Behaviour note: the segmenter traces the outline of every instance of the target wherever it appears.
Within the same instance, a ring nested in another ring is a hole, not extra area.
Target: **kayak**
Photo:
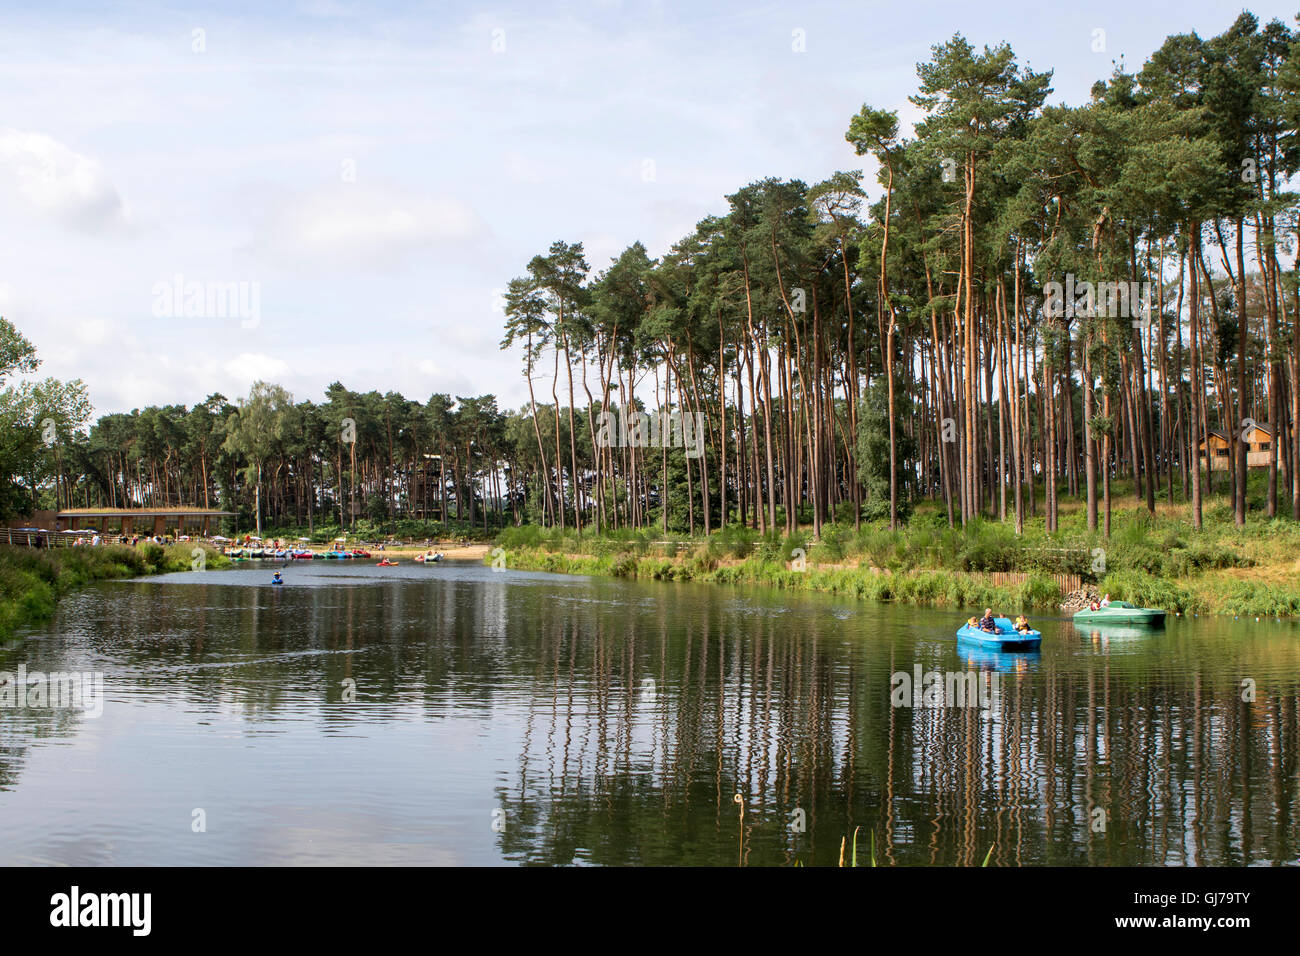
[[[399,562],[395,561],[382,560],[376,563],[376,566],[384,567],[389,566],[397,566]]]
[[[1028,650],[1037,649],[1041,644],[1042,632],[1035,630],[1020,632],[1016,631],[1010,619],[1001,617],[993,619],[997,626],[997,632],[987,632],[965,623],[956,633],[959,641],[1000,650]]]
[[[1164,625],[1166,612],[1160,609],[1140,608],[1122,601],[1112,601],[1108,606],[1094,611],[1086,608],[1075,613],[1072,618],[1076,623],[1093,625],[1116,624],[1134,626],[1160,627]]]

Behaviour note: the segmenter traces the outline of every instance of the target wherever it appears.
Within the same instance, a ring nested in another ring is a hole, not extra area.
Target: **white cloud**
[[[283,361],[267,355],[255,353],[241,353],[234,358],[223,364],[222,369],[229,378],[238,381],[245,381],[250,385],[257,380],[276,382],[282,381],[289,371],[289,366]]]
[[[335,186],[297,195],[278,205],[268,216],[255,246],[280,259],[302,264],[306,261],[362,265],[387,264],[419,249],[439,245],[452,246],[483,238],[488,232],[475,210],[459,200],[410,194],[392,189],[343,182]]]
[[[52,137],[39,133],[3,128],[0,132],[0,195],[40,215],[87,232],[103,232],[124,226],[127,221],[126,207],[118,191],[97,161],[76,152]]]
[[[915,64],[958,28],[978,44],[1008,39],[1024,60],[1058,67],[1055,98],[1079,103],[1107,61],[1088,51],[1089,22],[1071,45],[1030,16],[1001,16],[951,2],[894,8],[870,4],[635,4],[598,0],[552,5],[361,4],[358,0],[297,0],[294,17],[255,8],[201,19],[139,15],[134,6],[93,18],[42,13],[8,18],[0,83],[6,110],[0,141],[0,311],[36,343],[47,375],[84,378],[101,413],[154,402],[196,402],[213,390],[240,396],[257,376],[280,381],[301,399],[320,400],[326,384],[468,395],[490,390],[509,408],[527,402],[519,348],[499,350],[503,319],[493,294],[557,239],[583,241],[594,272],[637,239],[659,257],[705,214],[726,212],[725,194],[769,174],[814,183],[837,169],[865,168],[867,188],[878,196],[873,159],[855,156],[842,134],[863,101],[898,109],[905,136],[920,112],[905,99],[917,89]],[[198,281],[259,281],[263,318],[254,329],[232,320],[160,320],[151,313],[152,287],[178,273]],[[1108,32],[1136,52],[1155,49],[1168,31],[1167,19],[1153,12]],[[1222,30],[1230,14],[1195,14],[1180,29]],[[207,53],[193,53],[189,30],[207,27]],[[791,51],[791,29],[807,29],[808,53]],[[655,159],[655,182],[641,181],[644,158]],[[506,30],[506,49],[492,52],[494,29]],[[340,182],[344,162],[355,162],[356,182]],[[1100,8],[1136,14],[1141,7],[1110,2]]]
[[[76,326],[76,338],[82,344],[90,346],[98,346],[106,344],[117,336],[116,325],[112,320],[101,317],[93,317],[78,322]]]

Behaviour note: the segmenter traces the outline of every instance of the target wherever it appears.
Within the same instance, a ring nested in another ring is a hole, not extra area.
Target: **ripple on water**
[[[263,567],[91,585],[62,602],[56,621],[0,654],[0,670],[93,670],[105,674],[105,706],[99,718],[69,710],[0,708],[0,863],[102,865],[223,863],[580,863],[834,864],[841,838],[860,826],[890,863],[979,863],[992,845],[999,864],[1150,864],[1295,862],[1300,835],[1274,798],[1294,791],[1300,646],[1295,625],[1176,618],[1163,633],[1100,632],[1046,617],[1040,654],[1008,655],[958,648],[952,634],[964,613],[861,604],[821,595],[444,567],[433,572],[343,565],[288,569],[289,587],[271,589]],[[892,706],[893,678],[920,670],[998,678],[996,707]],[[190,831],[196,809],[210,822],[201,840]],[[796,809],[807,819],[802,832],[788,826]],[[1092,826],[1098,808],[1107,814],[1104,832]],[[1241,700],[1247,679],[1256,699]]]

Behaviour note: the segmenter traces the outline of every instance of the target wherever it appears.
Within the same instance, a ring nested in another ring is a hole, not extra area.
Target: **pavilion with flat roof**
[[[190,532],[208,536],[212,519],[235,516],[233,512],[199,508],[175,507],[130,509],[118,508],[61,509],[57,514],[57,531],[75,531],[83,527],[96,528],[103,533],[111,524],[119,526],[122,534],[142,533],[163,536],[171,526],[175,528],[178,535]]]

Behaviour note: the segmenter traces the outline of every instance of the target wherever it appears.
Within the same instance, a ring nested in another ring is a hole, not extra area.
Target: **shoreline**
[[[986,605],[1021,611],[1067,613],[1062,606],[1071,598],[1049,575],[1030,574],[1024,582],[1015,584],[992,583],[993,572],[918,569],[896,572],[862,565],[809,563],[799,572],[782,562],[757,558],[713,560],[697,556],[681,558],[638,556],[628,552],[606,555],[554,552],[539,548],[506,548],[506,568],[578,575],[720,584],[741,584],[827,593],[868,601],[954,609]],[[1142,607],[1158,607],[1173,616],[1184,615],[1289,618],[1300,617],[1300,590],[1275,583],[1279,568],[1264,565],[1248,575],[1238,572],[1175,580],[1138,571],[1118,571],[1083,586]]]
[[[166,546],[143,542],[137,546],[113,544],[81,548],[0,548],[0,645],[8,643],[19,628],[46,623],[53,618],[61,598],[82,585],[98,580],[110,580],[192,570],[192,547],[203,546],[207,552],[207,567],[218,570],[235,564],[210,543],[186,542]],[[485,560],[493,545],[473,543],[443,549],[444,561],[475,562]],[[388,556],[409,560],[429,549],[404,547],[371,552],[373,561]]]
[[[61,598],[82,585],[95,581],[147,576],[192,569],[192,543],[166,546],[143,542],[137,546],[115,544],[92,547],[42,548],[10,547],[0,548],[0,645],[8,643],[19,628],[42,624],[52,619]],[[227,567],[232,563],[217,550],[207,545],[207,566],[218,569]]]
[[[488,555],[494,546],[489,544],[470,544],[455,546],[434,546],[430,548],[418,547],[397,547],[380,550],[370,549],[371,557],[395,556],[411,559],[430,550],[442,552],[444,560],[451,561],[481,561]]]

